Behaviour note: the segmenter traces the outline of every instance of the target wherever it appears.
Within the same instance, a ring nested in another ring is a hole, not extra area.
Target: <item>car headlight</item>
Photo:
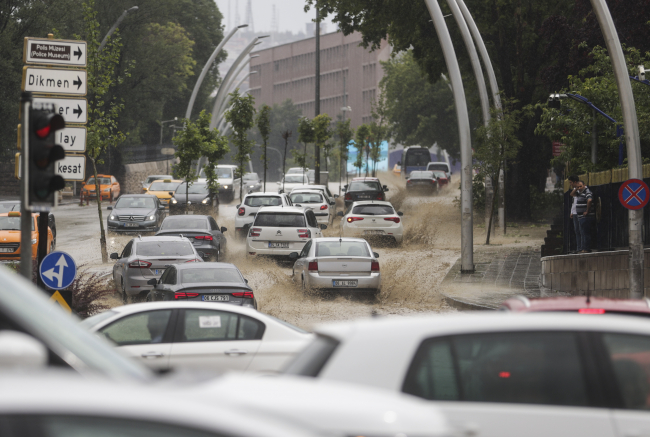
[[[115,216],[114,215],[110,215],[109,219],[111,220],[115,220]]]
[[[171,201],[171,203],[176,204],[177,202],[178,201],[174,198],[172,198]]]
[[[250,185],[250,188],[254,188],[256,186],[254,185]]]
[[[154,214],[153,216],[152,214],[149,218],[149,220],[154,220],[155,218]]]
[[[206,198],[202,200],[203,205],[204,204],[207,204],[208,203],[210,199],[208,198]]]
[[[228,189],[228,185],[224,185],[224,189]]]
[[[32,239],[31,242],[32,246],[33,245],[37,243],[37,239]]]

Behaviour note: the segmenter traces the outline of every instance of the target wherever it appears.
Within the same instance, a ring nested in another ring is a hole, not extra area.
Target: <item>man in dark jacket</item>
[[[579,239],[578,247],[582,249],[580,253],[587,253],[591,252],[591,232],[595,218],[595,208],[593,202],[593,194],[582,180],[577,183],[577,190],[572,192],[572,196],[576,197],[576,211],[579,223],[579,234],[577,237]]]

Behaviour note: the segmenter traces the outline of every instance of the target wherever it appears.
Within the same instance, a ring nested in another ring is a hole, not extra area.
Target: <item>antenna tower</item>
[[[274,3],[272,6],[271,29],[272,34],[273,33],[277,33],[278,31],[278,26],[277,13],[276,6]]]
[[[246,15],[247,24],[248,24],[250,28],[250,32],[255,33],[253,18],[252,9],[252,0],[248,0],[247,2]]]

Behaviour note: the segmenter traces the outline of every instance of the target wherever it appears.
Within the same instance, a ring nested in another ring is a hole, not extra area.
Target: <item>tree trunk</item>
[[[189,181],[190,180],[186,179],[186,201],[185,214],[188,215],[189,207],[189,193],[188,195],[189,187]]]
[[[492,225],[494,214],[494,210],[496,202],[498,196],[494,193],[490,207],[490,213],[487,232],[486,237],[486,245],[490,245],[490,237]],[[501,162],[498,169],[496,173],[497,176],[491,176],[491,179],[494,180],[498,177],[499,174],[501,169]]]
[[[94,173],[97,202],[98,211],[100,228],[100,244],[102,260],[102,263],[108,263],[108,258],[105,232],[103,224],[103,218],[101,206],[101,190],[97,172],[95,160],[91,158]]]
[[[266,192],[267,170],[267,161],[268,157],[267,156],[267,144],[265,140],[264,145],[264,190],[262,191]]]

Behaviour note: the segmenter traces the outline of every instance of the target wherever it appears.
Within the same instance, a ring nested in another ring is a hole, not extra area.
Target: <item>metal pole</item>
[[[316,1],[315,10],[316,8],[316,14],[315,47],[315,117],[320,114],[320,17],[318,5],[318,1]],[[320,148],[317,142],[314,144],[315,150],[315,184],[320,186]]]
[[[229,94],[234,90],[240,87],[245,80],[252,74],[256,73],[258,72],[254,71],[246,74],[237,84],[230,88],[229,92],[226,95],[226,97],[224,101],[219,108],[218,112],[220,115],[220,122],[226,109],[229,105],[231,98]],[[242,92],[241,95],[243,95],[249,90]]]
[[[437,0],[425,0],[434,24],[435,29],[443,50],[445,60],[448,70],[453,91],[458,123],[461,157],[461,272],[474,272],[473,255],[473,237],[472,172],[472,155],[469,119],[463,84],[460,70],[453,46],[452,40],[445,22],[444,17]]]
[[[637,118],[634,99],[625,59],[615,26],[605,0],[590,0],[597,17],[601,30],[603,34],[613,67],[619,93],[627,148],[629,179],[643,179],[641,151]],[[628,214],[629,230],[629,281],[631,298],[640,298],[644,296],[644,256],[642,235],[643,219],[643,208],[635,211],[630,209]]]
[[[98,52],[101,52],[105,46],[108,41],[108,39],[114,32],[121,22],[122,22],[129,12],[139,10],[138,6],[133,6],[133,7],[127,10],[123,11],[123,12],[110,29],[103,39],[98,49]]]
[[[21,205],[21,217],[20,221],[21,227],[20,252],[20,274],[31,282],[32,280],[32,249],[31,240],[32,216],[29,207],[29,166],[30,152],[29,147],[30,117],[30,110],[32,98],[31,93],[27,92],[23,92],[21,96],[22,112],[22,133],[23,137],[21,143],[21,196],[22,200]]]
[[[254,58],[259,57],[259,55],[253,55],[248,58],[237,70],[232,76],[231,80],[227,83],[222,83],[221,86],[225,86],[227,91],[223,96],[223,100],[217,103],[216,100],[213,110],[218,116],[218,120],[215,126],[218,126],[222,120],[224,115],[224,108],[226,108],[228,103],[230,99],[230,94],[234,89],[238,88],[245,79],[252,74],[257,74],[257,71],[252,71],[247,74],[235,87],[231,86],[232,82],[237,78],[242,70],[249,64],[251,59]]]
[[[203,68],[203,69],[199,76],[195,85],[186,111],[185,118],[189,119],[200,87],[205,77],[212,66],[216,58],[230,38],[241,28],[247,27],[249,25],[245,24],[234,28],[229,32],[215,49]]]
[[[342,71],[343,81],[343,109],[344,107],[342,121],[345,122],[346,118],[347,110],[346,87],[346,76]],[[340,170],[339,185],[339,196],[341,196],[342,184],[342,174],[341,170]],[[347,175],[347,159],[344,161],[341,159],[344,157],[340,157],[339,170],[341,167],[340,163],[343,161],[345,166],[345,171]],[[346,146],[346,156],[347,154],[347,144]]]
[[[592,164],[596,164],[597,160],[598,137],[597,132],[597,115],[596,110],[592,109],[593,120],[592,129],[592,143],[591,158]]]
[[[37,272],[44,258],[47,254],[48,248],[48,236],[49,214],[48,212],[40,212],[38,219],[38,237],[37,260]],[[37,285],[45,290],[45,287],[40,274],[37,275]]]

